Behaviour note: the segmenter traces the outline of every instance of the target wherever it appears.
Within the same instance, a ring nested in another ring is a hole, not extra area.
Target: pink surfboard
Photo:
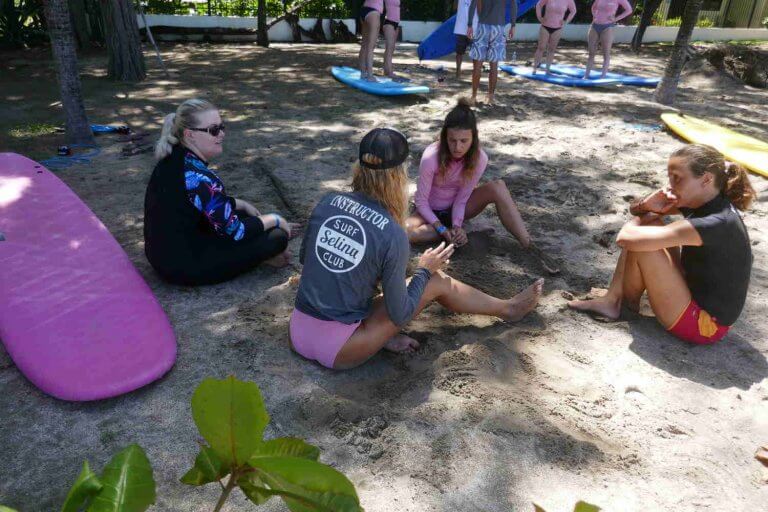
[[[20,371],[42,391],[63,400],[84,401],[113,397],[139,388],[161,377],[173,366],[176,354],[175,336],[164,311],[121,247],[101,222],[70,188],[41,165],[18,154],[0,152],[0,307],[0,339]]]

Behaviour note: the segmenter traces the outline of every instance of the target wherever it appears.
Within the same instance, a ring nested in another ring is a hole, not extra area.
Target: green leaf
[[[0,512],[17,512],[16,510],[2,505],[0,505]]]
[[[286,437],[273,439],[263,443],[251,458],[257,457],[274,456],[286,456],[297,457],[317,461],[320,454],[319,448],[309,444],[299,438]]]
[[[196,486],[203,485],[220,480],[229,473],[230,469],[229,465],[221,461],[213,449],[207,446],[202,446],[200,451],[195,460],[195,465],[182,477],[180,481],[185,484]]]
[[[583,501],[578,501],[574,508],[574,512],[598,512],[602,509],[595,505],[590,504]]]
[[[274,494],[265,489],[262,481],[254,474],[252,473],[237,480],[237,484],[249,500],[255,504],[260,505],[267,502]]]
[[[206,379],[195,390],[192,400],[192,411],[194,420],[201,434],[220,458],[231,467],[245,463],[261,444],[264,430],[269,421],[269,416],[265,408],[259,388],[255,383],[240,381],[231,376],[224,380]]]
[[[101,481],[103,489],[93,500],[87,512],[144,512],[155,502],[156,492],[152,469],[146,454],[140,446],[133,444],[116,454],[105,468],[102,474]]]
[[[269,488],[268,493],[280,495],[292,512],[362,512],[354,486],[343,474],[330,467],[315,461],[303,458],[278,456],[279,457],[253,457],[248,464],[256,470],[256,474]]]
[[[62,508],[62,512],[77,512],[91,496],[97,493],[102,489],[102,485],[97,476],[90,468],[87,461],[83,461],[83,468],[69,492]],[[2,512],[2,508],[0,508],[0,512]]]

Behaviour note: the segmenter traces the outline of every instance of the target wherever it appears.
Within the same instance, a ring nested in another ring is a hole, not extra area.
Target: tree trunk
[[[111,79],[130,82],[141,81],[146,78],[146,69],[142,49],[136,14],[133,5],[133,0],[100,0],[101,10],[105,25],[105,37],[109,56],[108,75]]]
[[[268,30],[266,18],[266,0],[258,0],[257,13],[257,45],[264,47],[269,47],[269,43]]]
[[[69,5],[74,33],[79,49],[84,49],[91,46],[91,36],[88,24],[86,11],[85,0],[69,0]]]
[[[681,72],[684,66],[688,56],[688,49],[691,36],[694,28],[696,24],[703,0],[688,0],[683,13],[681,23],[672,52],[669,59],[663,76],[654,94],[654,99],[659,103],[666,105],[670,105],[674,103]]]
[[[654,15],[661,5],[662,0],[644,0],[643,5],[643,9],[639,25],[636,30],[631,43],[632,51],[639,52],[642,45],[644,35],[646,31],[647,27],[651,25]]]
[[[69,142],[79,144],[90,144],[94,142],[93,135],[85,111],[78,71],[75,39],[73,34],[67,0],[44,0],[44,9],[60,86],[62,104],[66,115],[66,134]]]

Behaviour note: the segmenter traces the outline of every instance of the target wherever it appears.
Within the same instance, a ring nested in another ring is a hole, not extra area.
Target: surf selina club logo
[[[366,234],[360,222],[352,216],[366,221],[383,231],[389,220],[386,216],[345,196],[337,195],[331,200],[330,205],[338,208],[351,215],[339,215],[331,216],[323,222],[318,232],[315,244],[316,255],[323,266],[328,270],[335,273],[342,273],[350,271],[359,265],[365,255],[366,245]]]

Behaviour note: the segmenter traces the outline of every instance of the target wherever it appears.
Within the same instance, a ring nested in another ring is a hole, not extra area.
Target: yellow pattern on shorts
[[[699,332],[702,336],[707,337],[711,337],[717,332],[718,328],[717,324],[705,310],[701,310],[699,314],[698,321],[698,326]]]

